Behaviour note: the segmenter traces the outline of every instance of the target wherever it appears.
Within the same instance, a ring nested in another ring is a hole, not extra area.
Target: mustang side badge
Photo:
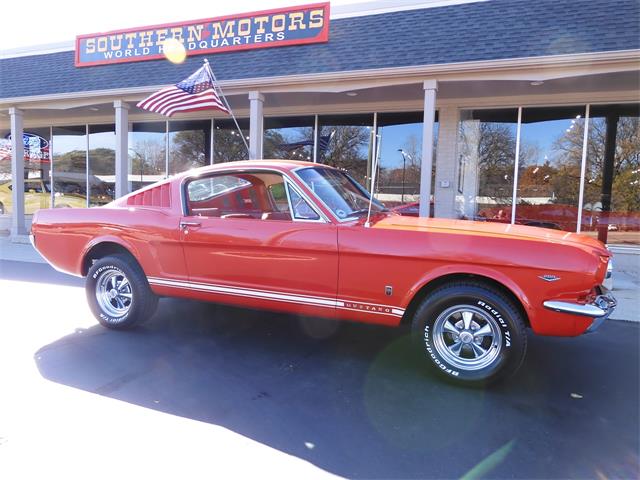
[[[561,277],[555,275],[549,274],[545,274],[537,277],[548,282],[552,282],[557,281],[561,279]]]

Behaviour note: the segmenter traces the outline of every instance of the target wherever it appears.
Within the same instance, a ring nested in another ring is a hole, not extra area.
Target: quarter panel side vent
[[[170,185],[166,183],[141,192],[131,196],[127,200],[127,205],[132,206],[142,206],[164,208],[170,208],[171,202],[170,189]]]

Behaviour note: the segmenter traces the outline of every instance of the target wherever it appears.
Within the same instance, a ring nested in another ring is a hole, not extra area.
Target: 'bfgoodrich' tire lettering
[[[422,352],[428,366],[439,375],[462,385],[476,386],[494,382],[515,373],[522,363],[526,349],[526,336],[524,322],[518,309],[502,293],[482,284],[470,282],[449,283],[437,289],[423,301],[415,313],[412,324],[415,344]],[[477,318],[484,319],[485,325],[493,324],[493,334],[487,338],[488,348],[478,350],[479,363],[473,364],[475,353],[461,355],[465,347],[469,353],[477,348],[471,342],[481,345],[484,337],[475,337],[472,328],[479,328],[477,324],[473,327],[461,327],[460,339],[467,334],[466,343],[455,352],[461,357],[452,356],[448,350],[454,342],[459,342],[457,333],[446,332],[449,336],[443,337],[441,332],[435,341],[433,328],[439,318],[452,318],[462,326],[461,316],[447,317],[448,312],[473,310]],[[448,338],[449,346],[443,344],[442,338]]]
[[[92,266],[88,273],[85,287],[88,303],[94,315],[100,324],[112,329],[124,329],[132,327],[146,320],[153,315],[157,306],[157,297],[151,290],[145,275],[141,268],[133,258],[127,255],[117,254],[97,260]],[[111,272],[119,273],[127,279],[131,288],[131,302],[127,311],[120,316],[114,317],[108,314],[101,306],[97,299],[96,290],[101,276]]]

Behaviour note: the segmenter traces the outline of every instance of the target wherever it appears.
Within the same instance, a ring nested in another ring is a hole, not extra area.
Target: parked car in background
[[[496,223],[407,217],[389,211],[343,171],[313,163],[284,161],[244,161],[213,165],[186,172],[137,191],[98,209],[38,210],[32,222],[32,241],[39,252],[57,269],[86,278],[86,295],[91,310],[102,325],[115,329],[130,328],[152,317],[160,296],[174,296],[305,315],[394,326],[409,325],[426,364],[447,379],[466,385],[486,384],[512,375],[522,364],[527,346],[527,327],[539,335],[574,336],[596,330],[615,308],[615,301],[604,285],[611,273],[610,252],[597,240],[566,232]]]
[[[50,208],[51,204],[51,189],[50,182],[39,179],[24,179],[25,214],[32,214],[37,210],[43,208]],[[86,199],[82,196],[71,193],[65,193],[57,192],[56,197],[55,206],[59,208],[73,207],[74,208],[81,208],[86,207]],[[0,185],[0,214],[12,213],[12,182],[7,182]]]

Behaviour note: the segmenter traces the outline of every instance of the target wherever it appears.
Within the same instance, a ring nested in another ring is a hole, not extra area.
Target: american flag
[[[313,146],[314,144],[313,138],[309,140],[302,140],[298,142],[290,143],[286,143],[278,144],[277,146],[285,150],[290,151],[307,146]],[[332,130],[330,134],[318,137],[318,150],[321,154],[328,148],[329,144],[335,133],[335,130]]]
[[[216,109],[228,113],[229,111],[223,103],[216,92],[212,76],[208,69],[208,65],[204,65],[186,79],[172,86],[159,90],[137,104],[137,107],[153,112],[159,113],[166,116],[171,116],[177,112],[189,112],[208,109]]]

